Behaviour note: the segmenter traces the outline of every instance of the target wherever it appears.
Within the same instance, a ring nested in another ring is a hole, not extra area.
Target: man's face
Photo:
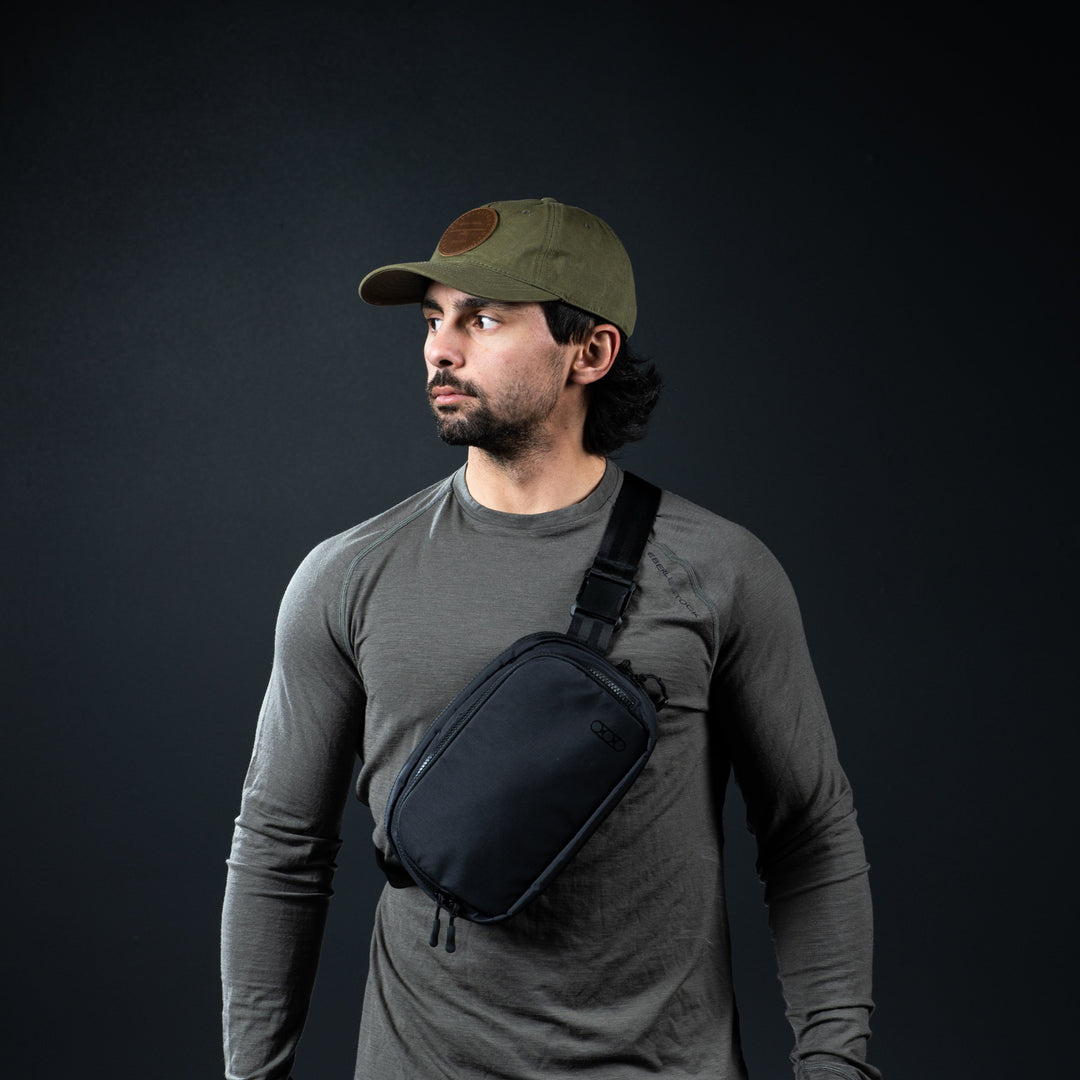
[[[560,421],[573,346],[561,346],[553,340],[540,304],[493,302],[432,282],[421,306],[428,328],[424,351],[428,374],[428,393],[440,437],[449,444],[475,446],[497,457],[509,459],[546,447]]]

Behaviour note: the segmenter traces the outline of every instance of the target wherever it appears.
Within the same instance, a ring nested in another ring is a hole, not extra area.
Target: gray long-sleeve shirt
[[[721,807],[731,769],[747,802],[795,1045],[792,1056],[799,1077],[878,1078],[865,1059],[870,1011],[871,911],[862,841],[788,580],[771,554],[746,530],[666,492],[639,570],[638,587],[609,656],[663,676],[671,700],[661,714],[658,747],[629,793],[545,894],[512,920],[491,926],[458,922],[456,953],[428,947],[432,905],[418,889],[386,889],[377,907],[356,1072],[357,1080],[625,1079],[660,1072],[668,1079],[740,1080],[747,1075],[739,1049],[723,885]],[[601,484],[582,502],[550,513],[517,516],[484,509],[467,493],[464,470],[315,549],[298,569],[281,605],[273,664],[229,861],[222,939],[226,1068],[234,1080],[282,1080],[289,1077],[313,982],[346,799],[357,755],[362,759],[356,794],[372,809],[374,844],[386,850],[383,814],[392,783],[413,746],[452,695],[511,640],[538,630],[566,630],[572,599],[595,552],[623,474],[610,463]]]

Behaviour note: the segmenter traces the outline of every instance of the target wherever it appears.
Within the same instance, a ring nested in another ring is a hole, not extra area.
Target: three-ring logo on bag
[[[600,721],[595,719],[590,726],[591,731],[607,745],[616,751],[621,751],[625,749],[626,745],[624,740]]]

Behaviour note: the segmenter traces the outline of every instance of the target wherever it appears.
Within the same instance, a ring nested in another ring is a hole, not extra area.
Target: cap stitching
[[[541,206],[550,206],[541,251],[541,258],[539,266],[539,273],[546,279],[548,261],[552,249],[554,245],[556,229],[561,226],[561,215],[558,224],[555,217],[561,210],[559,203],[547,204],[541,202]],[[555,290],[546,290],[552,292]]]

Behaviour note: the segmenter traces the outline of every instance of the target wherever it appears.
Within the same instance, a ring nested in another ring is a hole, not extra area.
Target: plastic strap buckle
[[[599,619],[616,629],[621,626],[622,617],[636,588],[634,581],[599,570],[594,566],[587,571],[571,610],[571,615]]]

